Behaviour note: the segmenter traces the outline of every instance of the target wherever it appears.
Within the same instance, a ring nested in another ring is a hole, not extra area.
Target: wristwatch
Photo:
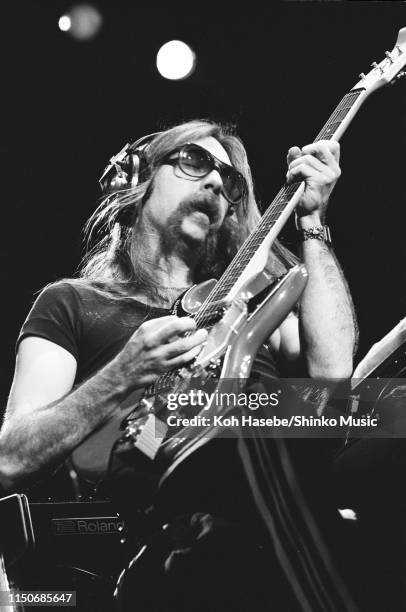
[[[330,228],[326,225],[322,225],[320,226],[316,226],[305,229],[298,228],[298,231],[301,236],[303,241],[309,240],[310,239],[314,239],[319,240],[325,243],[330,246],[332,242],[331,237]]]

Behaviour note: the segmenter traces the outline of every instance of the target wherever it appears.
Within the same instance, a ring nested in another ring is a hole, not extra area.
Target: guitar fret
[[[332,138],[335,133],[352,108],[357,100],[364,90],[362,89],[350,91],[342,100],[336,109],[317,136],[315,142],[319,141],[319,140]]]
[[[339,115],[343,115],[347,111],[351,109],[354,103],[362,92],[362,89],[355,92],[351,92],[345,96],[337,107],[335,111],[334,111],[328,121],[334,121]]]
[[[319,136],[317,140],[327,139],[326,138],[326,137],[331,136],[336,132],[338,127],[341,125],[342,121],[340,121],[342,120],[331,123],[327,128],[327,126]]]

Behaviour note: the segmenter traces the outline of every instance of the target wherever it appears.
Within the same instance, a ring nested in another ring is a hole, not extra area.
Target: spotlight
[[[69,35],[78,40],[85,41],[91,39],[98,33],[102,25],[102,17],[99,11],[91,5],[85,4],[80,4],[72,7],[67,13],[60,17],[58,24],[60,30],[68,33]]]
[[[184,42],[177,40],[173,40],[164,44],[159,50],[157,54],[156,61],[157,68],[159,72],[164,78],[172,80],[179,80],[187,78],[193,72],[196,63],[195,58],[195,54],[191,48]]]
[[[69,16],[65,15],[62,15],[59,20],[58,25],[61,31],[66,32],[71,28],[71,20]]]

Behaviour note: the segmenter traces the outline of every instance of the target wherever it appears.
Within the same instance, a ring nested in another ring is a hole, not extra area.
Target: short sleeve
[[[37,336],[52,341],[68,351],[78,360],[80,335],[80,312],[81,304],[79,296],[73,287],[68,282],[59,282],[45,288],[40,294],[34,303],[21,329],[17,342],[17,349],[22,339],[29,336]]]

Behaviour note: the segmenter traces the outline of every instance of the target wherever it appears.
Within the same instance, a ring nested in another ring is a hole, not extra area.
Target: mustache
[[[209,217],[210,225],[215,225],[221,218],[220,196],[212,192],[202,193],[204,192],[197,192],[181,202],[179,209],[179,211],[182,215],[186,215],[196,211],[204,212]]]
[[[211,251],[215,251],[217,247],[218,235],[221,224],[221,203],[220,196],[212,192],[197,192],[193,194],[190,194],[180,201],[177,208],[168,219],[165,229],[161,236],[161,247],[163,253],[171,253],[175,243],[181,249],[187,245],[187,250],[193,244],[194,254],[198,260],[203,260],[208,256]],[[183,219],[196,211],[200,211],[207,215],[209,222],[205,239],[201,242],[183,235],[181,228]]]

